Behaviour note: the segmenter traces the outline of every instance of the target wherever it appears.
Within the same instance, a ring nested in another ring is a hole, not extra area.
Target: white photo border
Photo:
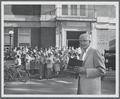
[[[108,97],[106,98],[113,97],[119,97],[119,2],[113,1],[107,2],[107,1],[105,2],[99,1],[93,2],[95,1],[68,1],[70,2],[66,1],[68,2],[64,1],[49,1],[50,2],[46,1],[1,1],[1,97]],[[116,86],[115,90],[116,88],[115,93],[116,91],[115,95],[43,95],[38,94],[30,95],[32,94],[21,95],[23,94],[19,95],[15,95],[11,94],[7,95],[4,94],[4,73],[3,75],[4,71],[4,5],[10,4],[13,5],[19,4],[20,5],[35,5],[44,4],[42,5],[46,4],[46,5],[48,4],[48,5],[53,4],[74,4],[72,3],[76,4],[95,5],[115,5],[116,7],[116,78],[115,76],[116,80]]]

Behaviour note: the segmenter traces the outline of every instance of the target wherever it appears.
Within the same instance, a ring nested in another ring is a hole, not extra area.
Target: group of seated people
[[[60,72],[67,69],[68,67],[68,65],[76,65],[76,63],[79,62],[75,60],[79,59],[80,51],[80,49],[74,49],[73,47],[65,48],[66,47],[62,48],[58,48],[54,47],[44,48],[38,49],[38,47],[32,48],[30,48],[22,46],[23,47],[17,47],[13,49],[11,53],[13,53],[14,57],[14,63],[16,66],[24,68],[24,69],[29,75],[30,77],[30,70],[33,69],[37,69],[39,72],[39,78],[41,79],[46,78],[48,79],[53,77],[54,76],[58,76]]]

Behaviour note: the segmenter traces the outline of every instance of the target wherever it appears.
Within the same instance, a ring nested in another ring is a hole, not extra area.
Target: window
[[[86,16],[86,12],[87,10],[85,5],[80,5],[80,16]]]
[[[55,15],[55,5],[41,5],[41,15]]]
[[[77,5],[71,5],[71,15],[77,15]]]
[[[11,10],[10,8],[11,12],[12,13],[15,15],[40,15],[41,9],[41,5],[12,5]],[[8,8],[5,10],[10,10]]]
[[[27,44],[31,45],[31,29],[27,28],[19,28],[18,31],[18,45],[19,45],[23,44],[21,45],[25,44],[29,45]]]
[[[62,15],[68,15],[68,5],[62,5]]]

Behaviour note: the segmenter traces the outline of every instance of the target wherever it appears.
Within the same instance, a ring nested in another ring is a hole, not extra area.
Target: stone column
[[[92,35],[91,40],[91,46],[95,48],[97,47],[97,36],[95,24],[97,23],[91,23],[92,27],[91,26],[92,30],[91,28]]]
[[[61,49],[62,43],[62,39],[61,41],[62,37],[62,32],[61,23],[62,22],[58,21],[56,23],[56,47],[60,47]]]

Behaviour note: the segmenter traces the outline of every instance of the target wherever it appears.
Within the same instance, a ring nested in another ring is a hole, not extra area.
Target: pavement
[[[76,80],[70,79],[58,79],[40,80],[33,79],[29,81],[28,81],[24,83],[25,82],[16,82],[6,83],[5,90],[5,94],[76,94],[77,87],[76,84],[77,83]]]
[[[7,82],[3,83],[5,84],[4,89],[4,94],[6,95],[11,94],[15,95],[18,94],[22,95],[20,94],[48,94],[53,95],[53,94],[57,95],[68,94],[66,95],[71,94],[76,95],[77,89],[77,79],[73,76],[66,72],[65,73],[61,73],[63,74],[58,77],[55,77],[51,79],[43,79],[41,80],[37,77],[33,77],[29,80],[26,82],[15,81]],[[109,95],[114,95],[115,93],[115,71],[108,71],[106,75],[102,81],[102,94],[106,95],[111,94]],[[10,65],[10,62],[7,63],[6,61],[7,66],[8,64],[9,63]],[[12,62],[11,63],[12,65]]]
[[[19,94],[51,94],[51,95],[53,94],[58,95],[67,94],[71,94],[76,95],[77,89],[77,79],[69,76],[65,76],[67,77],[61,77],[49,79],[41,79],[43,80],[35,79],[31,79],[26,82],[15,81],[13,82],[6,82],[5,85],[4,90],[4,94],[16,94],[14,95]],[[109,95],[114,95],[115,93],[115,80],[105,79],[103,80],[102,81],[102,94],[106,95],[111,94]]]

